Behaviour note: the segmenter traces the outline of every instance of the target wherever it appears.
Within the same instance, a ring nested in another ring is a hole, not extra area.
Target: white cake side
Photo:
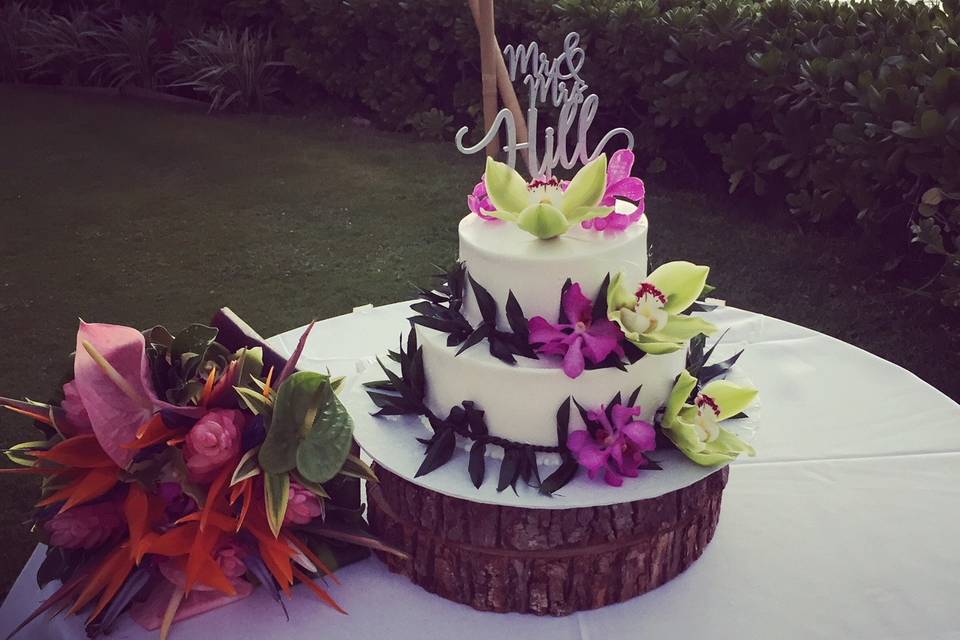
[[[593,298],[608,273],[625,272],[629,281],[639,283],[647,276],[647,221],[645,217],[622,233],[612,234],[576,228],[562,236],[548,240],[541,240],[508,223],[488,222],[471,213],[459,223],[460,257],[470,275],[494,297],[498,307],[498,328],[505,330],[509,329],[504,311],[509,291],[513,291],[527,318],[542,316],[554,322],[557,318],[561,289],[567,278],[580,284],[586,296]],[[482,321],[471,289],[468,285],[464,294],[463,316],[475,327]]]
[[[685,366],[685,350],[663,355],[648,355],[627,367],[625,372],[615,368],[586,370],[576,379],[568,378],[555,360],[534,360],[519,358],[517,365],[510,366],[490,355],[485,343],[479,344],[456,356],[457,349],[446,346],[446,334],[418,327],[418,337],[423,349],[423,359],[426,377],[426,405],[438,416],[445,417],[451,408],[466,400],[472,401],[485,412],[486,423],[491,435],[531,444],[549,446],[557,446],[556,413],[562,403],[571,396],[586,408],[596,408],[609,402],[619,390],[624,400],[642,384],[638,402],[643,409],[642,419],[649,420],[667,398],[677,375]],[[570,431],[585,428],[577,412],[575,408],[571,412]]]

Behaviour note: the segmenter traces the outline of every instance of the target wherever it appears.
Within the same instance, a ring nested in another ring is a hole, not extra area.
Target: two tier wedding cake
[[[411,327],[398,348],[380,359],[383,380],[366,379],[366,395],[354,406],[373,415],[357,421],[356,439],[377,464],[380,484],[368,487],[370,525],[382,539],[407,552],[409,558],[382,557],[389,567],[430,591],[481,610],[561,615],[623,601],[657,587],[680,573],[703,552],[717,525],[727,463],[754,450],[742,437],[745,414],[758,392],[741,376],[728,376],[740,353],[713,363],[721,332],[710,320],[709,267],[685,260],[651,265],[644,183],[634,174],[633,133],[623,128],[610,130],[589,152],[587,134],[599,102],[580,75],[586,58],[575,31],[564,39],[562,53],[551,60],[534,44],[507,47],[509,78],[528,87],[526,133],[518,134],[518,112],[505,108],[495,115],[483,140],[465,148],[466,126],[457,133],[457,147],[464,153],[480,153],[504,134],[506,163],[488,157],[482,178],[467,197],[469,212],[459,223],[459,258],[412,306]],[[540,140],[537,107],[559,109],[556,128],[546,127]],[[514,169],[519,150],[533,179],[527,180]],[[626,146],[607,156],[602,150],[618,137]],[[572,170],[581,166],[568,181],[554,175],[554,169]],[[566,137],[576,131],[577,143],[569,150]]]

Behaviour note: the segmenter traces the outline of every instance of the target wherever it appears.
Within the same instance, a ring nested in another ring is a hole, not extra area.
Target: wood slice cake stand
[[[407,576],[412,582],[439,596],[483,611],[528,613],[559,616],[625,601],[658,587],[687,569],[701,554],[713,536],[719,517],[722,493],[729,475],[727,466],[689,486],[654,498],[606,506],[560,509],[525,508],[478,503],[448,496],[417,485],[378,465],[379,485],[368,484],[369,520],[374,532],[388,543],[405,551],[410,557],[405,560],[392,555],[378,554],[392,572]]]

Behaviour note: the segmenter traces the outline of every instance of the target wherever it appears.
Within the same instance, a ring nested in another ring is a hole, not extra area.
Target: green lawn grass
[[[411,282],[425,284],[434,264],[446,264],[456,257],[456,224],[465,211],[465,196],[482,172],[481,158],[460,156],[450,144],[427,143],[354,125],[339,119],[245,116],[224,117],[114,99],[0,85],[0,394],[44,398],[63,372],[79,318],[145,327],[159,322],[175,330],[192,321],[206,321],[219,306],[230,305],[266,336],[370,302],[380,304],[411,297]],[[873,279],[854,238],[839,238],[813,232],[802,234],[779,216],[734,205],[721,195],[667,189],[654,178],[648,181],[648,208],[655,261],[686,257],[713,266],[711,280],[731,304],[803,324],[849,341],[906,367],[958,399],[960,381],[947,365],[956,363],[957,343],[944,324],[891,284]],[[28,482],[0,476],[0,590],[11,584],[36,541],[20,524],[36,497]],[[31,436],[28,421],[2,415],[0,443],[11,444]]]

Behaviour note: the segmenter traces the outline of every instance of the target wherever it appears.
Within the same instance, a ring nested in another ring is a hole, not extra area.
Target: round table
[[[729,307],[712,312],[711,320],[729,331],[717,356],[747,347],[738,365],[762,391],[762,426],[754,441],[758,457],[740,459],[733,465],[715,538],[692,568],[663,587],[626,603],[561,618],[483,613],[443,600],[388,572],[375,558],[341,570],[342,586],[332,586],[334,596],[352,615],[342,617],[301,589],[288,604],[290,622],[261,589],[243,601],[176,625],[173,639],[207,638],[213,632],[233,640],[273,637],[291,639],[455,637],[460,640],[508,637],[557,640],[594,638],[827,639],[843,638],[930,639],[960,638],[960,618],[956,611],[960,582],[960,406],[906,370],[838,340],[788,322]],[[317,324],[300,366],[349,376],[358,362],[395,346],[406,327],[409,301],[377,308],[367,307]],[[0,609],[0,638],[56,587],[38,591],[34,577],[43,553],[38,547]],[[58,619],[31,624],[21,638],[83,638],[79,618]],[[126,618],[111,638],[154,638]],[[269,340],[280,352],[290,353],[302,330],[298,328]]]

